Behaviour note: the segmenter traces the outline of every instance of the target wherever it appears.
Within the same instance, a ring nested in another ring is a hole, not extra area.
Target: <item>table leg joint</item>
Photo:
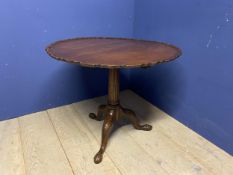
[[[107,104],[109,105],[100,105],[98,109],[97,115],[96,115],[92,113],[89,114],[90,118],[94,119],[99,121],[104,119],[104,121],[102,129],[102,138],[100,150],[98,152],[95,156],[94,158],[94,162],[98,164],[99,163],[102,161],[103,155],[106,148],[111,130],[113,126],[114,122],[120,119],[125,118],[129,120],[135,129],[147,131],[150,131],[152,128],[152,126],[147,124],[141,125],[139,119],[136,115],[134,111],[130,110],[131,109],[124,108],[120,105],[111,105]]]

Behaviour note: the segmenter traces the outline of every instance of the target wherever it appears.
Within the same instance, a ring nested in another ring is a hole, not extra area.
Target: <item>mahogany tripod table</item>
[[[106,148],[109,136],[114,122],[122,118],[127,118],[132,124],[135,129],[147,131],[151,130],[153,126],[146,124],[141,125],[136,115],[132,110],[124,108],[120,105],[119,98],[119,69],[122,68],[149,67],[156,64],[173,60],[181,55],[181,50],[174,46],[163,43],[152,41],[137,40],[133,39],[119,38],[93,37],[88,38],[80,38],[64,40],[53,43],[46,48],[47,53],[52,57],[56,59],[71,63],[73,63],[88,67],[97,67],[109,69],[108,96],[108,100],[106,105],[100,105],[97,114],[92,113],[88,114],[90,118],[100,121],[100,120],[104,120],[102,131],[102,140],[100,149],[94,158],[94,163],[100,163],[102,160],[103,154]]]

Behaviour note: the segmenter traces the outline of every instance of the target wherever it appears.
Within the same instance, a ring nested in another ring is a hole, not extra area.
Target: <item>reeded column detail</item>
[[[109,73],[108,88],[108,104],[111,105],[115,105],[119,104],[119,69],[109,69]]]

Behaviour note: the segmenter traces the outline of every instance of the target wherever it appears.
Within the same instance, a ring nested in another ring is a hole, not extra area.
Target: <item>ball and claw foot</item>
[[[90,113],[89,116],[90,118],[98,121],[101,121],[101,118],[97,117],[97,115],[93,113]]]
[[[141,125],[138,127],[134,129],[136,129],[141,130],[148,131],[152,130],[152,126],[148,124],[143,124],[145,125]]]
[[[90,113],[89,116],[90,118],[98,121],[102,121],[104,119],[103,116],[106,112],[107,108],[106,109],[106,105],[100,105],[98,108],[97,114],[93,113]]]
[[[94,161],[97,165],[98,164],[102,161],[103,157],[103,154],[100,152],[99,152],[95,155],[94,160]]]

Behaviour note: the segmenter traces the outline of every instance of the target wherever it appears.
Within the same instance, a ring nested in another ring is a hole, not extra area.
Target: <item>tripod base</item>
[[[100,149],[94,158],[94,162],[97,164],[101,162],[105,151],[111,130],[113,127],[114,122],[120,119],[125,118],[129,120],[132,124],[134,128],[139,130],[150,131],[152,128],[152,126],[147,124],[141,125],[136,115],[132,110],[124,108],[119,104],[115,105],[101,105],[99,106],[97,114],[91,113],[90,112],[89,117],[98,121],[104,120],[103,126],[102,129],[102,140]]]

